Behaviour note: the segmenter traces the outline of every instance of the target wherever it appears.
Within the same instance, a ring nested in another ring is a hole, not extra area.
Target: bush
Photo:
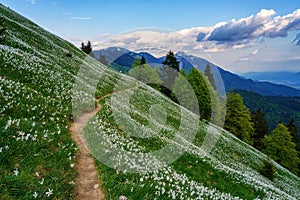
[[[268,160],[264,160],[263,163],[263,165],[259,172],[260,172],[260,174],[264,176],[272,181],[273,181],[273,180],[275,177],[275,169],[272,163],[270,163],[272,162]]]

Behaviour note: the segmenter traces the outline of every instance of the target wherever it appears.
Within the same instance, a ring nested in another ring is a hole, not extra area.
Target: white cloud
[[[297,10],[290,14],[282,16],[276,16],[276,11],[263,9],[257,13],[248,17],[239,19],[233,19],[228,22],[221,22],[209,27],[195,27],[172,32],[168,30],[152,29],[141,29],[123,34],[117,35],[104,42],[100,41],[94,42],[95,46],[95,49],[105,48],[111,46],[118,46],[134,50],[146,48],[153,51],[149,53],[160,54],[169,50],[178,51],[183,51],[196,54],[203,52],[214,53],[247,48],[258,46],[257,41],[265,38],[286,37],[288,32],[291,31],[300,30],[300,9]],[[258,48],[257,50],[252,51],[248,57],[258,54]],[[86,20],[91,18],[79,18],[73,18],[76,19]],[[100,40],[101,38],[96,38]]]
[[[300,56],[296,56],[289,58],[289,60],[296,61],[300,61]]]
[[[110,34],[108,33],[104,33],[100,35],[99,38],[106,38],[110,36]]]
[[[76,20],[92,20],[92,18],[88,17],[71,17],[71,19]]]
[[[32,3],[30,4],[35,4],[36,2],[36,0],[27,0],[25,1]]]

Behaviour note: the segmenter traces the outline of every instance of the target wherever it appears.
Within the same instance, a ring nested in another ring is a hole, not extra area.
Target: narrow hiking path
[[[94,159],[90,152],[88,148],[85,140],[83,136],[84,134],[84,128],[87,124],[90,119],[98,113],[101,109],[101,105],[99,104],[99,100],[103,99],[115,93],[116,93],[131,89],[138,88],[138,82],[135,83],[137,84],[133,87],[120,90],[109,93],[101,97],[96,99],[97,103],[95,110],[88,112],[83,113],[80,117],[70,124],[70,128],[69,129],[71,133],[72,137],[76,143],[80,151],[77,153],[76,158],[75,168],[78,172],[78,176],[75,183],[75,199],[86,200],[100,200],[104,199],[104,193],[101,188],[101,183],[99,183],[98,174],[96,168]]]

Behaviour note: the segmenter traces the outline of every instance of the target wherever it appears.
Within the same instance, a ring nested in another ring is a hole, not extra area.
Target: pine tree
[[[205,76],[207,76],[210,83],[212,87],[216,90],[216,87],[214,77],[212,72],[211,71],[211,67],[208,63],[206,66],[206,68],[204,72]]]
[[[210,122],[214,124],[219,126],[223,126],[224,124],[223,118],[224,119],[222,111],[221,101],[217,91],[216,91],[210,83],[208,79],[209,78],[205,76],[204,79],[206,81],[206,85],[208,88],[210,94],[211,106],[211,118]]]
[[[83,41],[81,44],[81,50],[87,54],[89,54],[89,56],[92,52],[92,46],[90,41],[88,41],[86,46]]]
[[[298,134],[298,129],[296,125],[295,124],[295,119],[293,118],[291,118],[286,126],[287,126],[287,127],[290,132],[292,137],[292,141],[296,144],[296,149],[298,153],[299,159],[300,157],[300,138]],[[299,164],[299,170],[300,168],[300,162]]]
[[[81,50],[84,51],[85,49],[85,45],[83,41],[81,44]]]
[[[197,69],[193,67],[190,71],[190,72],[187,78],[195,93],[197,97],[200,111],[200,116],[201,118],[206,120],[210,120],[211,114],[211,102],[209,90],[207,86],[206,82],[201,72]]]
[[[142,65],[146,64],[146,60],[144,56],[142,56],[140,61],[140,65]]]
[[[229,131],[240,139],[251,145],[253,144],[253,142],[251,138],[251,134],[252,136],[254,130],[253,125],[251,121],[251,118],[250,113],[247,107],[243,104],[243,100],[241,96],[231,91],[228,95],[227,98],[227,104],[226,117],[225,121],[224,128]]]
[[[84,51],[88,54],[90,54],[92,51],[92,46],[90,41],[88,41],[86,47],[86,51]]]
[[[178,72],[179,72],[179,63],[174,55],[175,54],[171,51],[169,51],[168,54],[167,53],[165,60],[161,63],[164,65],[166,65],[174,69]]]
[[[137,58],[135,58],[133,63],[131,67],[132,67],[132,69],[141,65],[141,60]]]
[[[298,153],[295,148],[296,148],[296,144],[292,141],[292,137],[289,131],[288,132],[288,128],[281,123],[280,122],[274,130],[273,130],[271,135],[266,135],[263,141],[264,143],[265,148],[264,148],[263,152],[282,165],[288,169],[292,172],[299,175],[299,165],[300,161],[298,155]]]
[[[161,79],[160,81],[159,75],[156,69],[152,69],[149,64],[143,64],[145,65],[140,65],[132,68],[128,73],[129,76],[133,77],[142,82],[146,84],[155,85],[160,85],[161,83]]]
[[[269,134],[268,122],[267,121],[264,117],[265,113],[260,109],[253,111],[251,116],[253,124],[254,130],[254,134],[252,135],[253,141],[253,146],[257,149],[261,151],[263,148],[263,141],[264,136]]]
[[[175,54],[171,51],[169,51],[165,59],[162,63],[163,65],[160,69],[160,77],[163,83],[163,84],[160,89],[161,92],[170,98],[172,98],[172,86],[178,74],[179,70],[179,63],[174,55]]]
[[[196,96],[193,92],[193,89],[187,80],[185,76],[180,73],[176,78],[173,85],[172,98],[173,102],[175,100],[176,103],[179,103],[186,108],[192,112],[196,113],[194,114],[199,114],[199,111],[198,100]]]

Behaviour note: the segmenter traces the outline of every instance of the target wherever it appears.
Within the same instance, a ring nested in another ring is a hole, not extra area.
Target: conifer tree
[[[288,128],[281,123],[280,122],[274,130],[273,130],[271,135],[266,135],[263,141],[264,143],[265,148],[264,148],[263,152],[282,165],[288,169],[292,172],[299,175],[299,165],[300,159],[299,161],[298,153],[295,148],[296,148],[296,144],[292,141],[292,137],[289,131],[288,132]]]
[[[133,68],[137,67],[141,65],[141,60],[137,58],[135,58],[133,63],[131,67]]]
[[[163,83],[163,84],[160,89],[161,92],[170,98],[172,98],[172,87],[176,77],[177,77],[179,70],[179,63],[174,55],[175,54],[171,51],[169,51],[165,59],[162,63],[163,65],[160,69],[160,77]]]
[[[194,98],[197,98],[195,94],[194,96],[193,89],[187,80],[185,76],[180,73],[176,78],[173,85],[172,98],[173,102],[175,100],[176,103],[179,103],[186,108],[192,112],[196,113],[194,114],[199,114],[198,100]]]
[[[207,76],[210,83],[212,87],[216,90],[216,87],[214,77],[212,72],[211,71],[211,67],[208,63],[206,66],[206,68],[204,72],[205,76]]]
[[[222,111],[221,99],[220,98],[217,91],[216,91],[210,83],[208,79],[209,78],[205,76],[204,79],[206,81],[206,85],[208,88],[210,96],[211,104],[211,118],[210,122],[214,124],[219,126],[223,126],[224,124],[223,118],[224,119]]]
[[[150,65],[146,63],[146,61],[143,55],[141,59],[135,58],[131,69],[128,73],[128,75],[133,77],[140,81],[150,85],[156,88],[156,85],[160,85],[162,82],[160,79],[157,69],[152,69]],[[140,64],[143,63],[145,64]]]
[[[146,60],[144,56],[142,56],[140,61],[140,65],[142,65],[146,64]]]
[[[286,126],[287,126],[287,127],[290,132],[292,137],[292,141],[296,144],[296,150],[298,151],[299,155],[300,158],[300,136],[298,134],[298,129],[295,123],[295,119],[293,118],[291,118]]]
[[[227,106],[226,117],[225,121],[224,128],[229,131],[240,139],[251,145],[253,144],[253,142],[251,138],[251,134],[252,136],[254,130],[253,125],[251,121],[251,118],[250,113],[247,107],[243,104],[243,100],[241,96],[231,91],[228,95],[227,98]]]
[[[169,51],[168,54],[167,53],[165,60],[161,63],[164,65],[166,65],[172,68],[178,72],[179,72],[179,63],[176,58],[173,52],[171,51]]]
[[[254,134],[252,135],[253,141],[253,146],[257,149],[261,151],[263,148],[263,141],[264,136],[269,134],[268,122],[267,121],[264,117],[265,113],[260,109],[253,111],[251,116],[253,124],[254,130]]]
[[[211,116],[211,102],[209,90],[207,86],[206,82],[201,72],[197,69],[193,67],[190,71],[190,72],[187,78],[195,93],[197,97],[200,111],[200,118],[207,120],[209,120]]]
[[[88,41],[86,46],[83,41],[81,44],[81,50],[87,54],[91,54],[92,52],[92,46],[90,41]]]

